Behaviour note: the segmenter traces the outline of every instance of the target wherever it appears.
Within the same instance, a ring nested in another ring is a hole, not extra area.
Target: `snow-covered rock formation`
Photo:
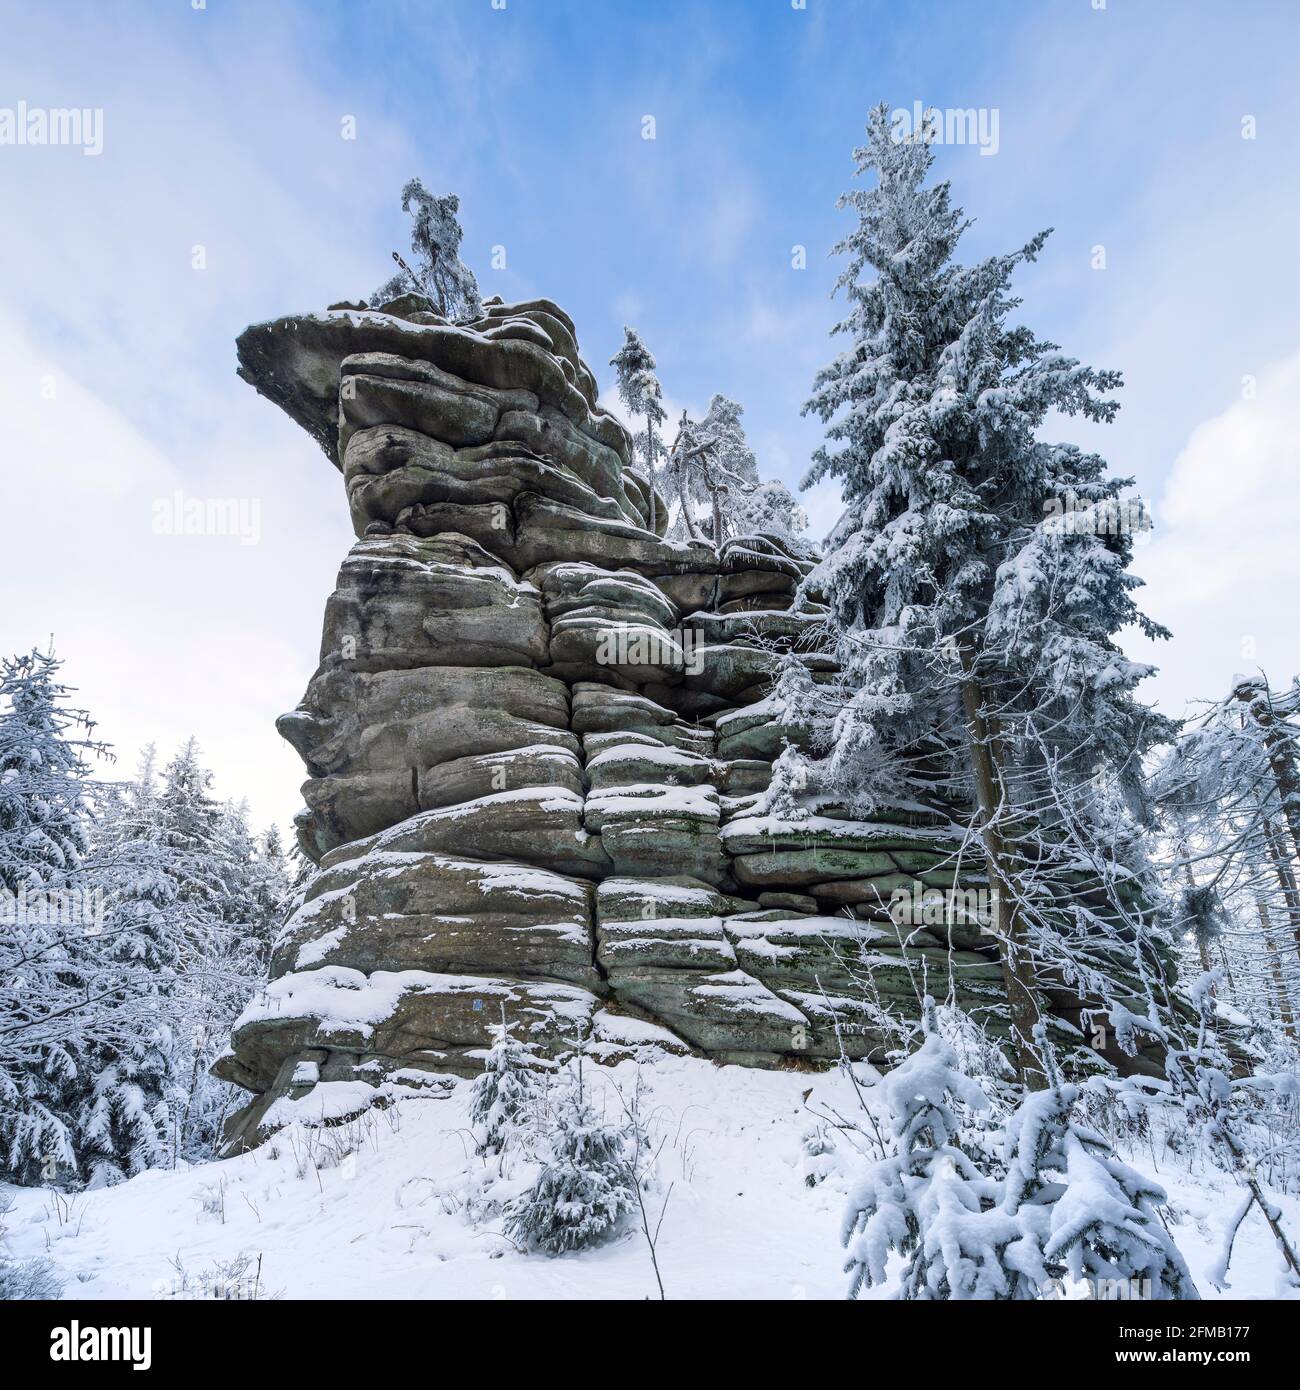
[[[602,408],[569,318],[552,302],[486,303],[481,321],[454,326],[413,295],[371,311],[352,305],[250,327],[239,339],[240,374],[309,432],[341,471],[357,537],[326,607],[320,665],[299,708],[278,722],[308,768],[299,839],[320,869],[277,944],[269,988],[246,1008],[218,1072],[256,1094],[230,1127],[232,1144],[255,1142],[310,1093],[316,1111],[348,1113],[386,1082],[435,1085],[472,1072],[503,1005],[552,1048],[581,1035],[607,1061],[653,1047],[766,1066],[880,1054],[888,1011],[915,1018],[922,989],[956,998],[997,1028],[1001,972],[977,926],[896,925],[887,911],[895,889],[953,888],[961,833],[940,814],[872,824],[820,818],[791,825],[764,814],[760,803],[785,736],[767,698],[776,652],[798,643],[817,613],[789,611],[808,564],[770,536],[682,544],[649,529],[650,504],[624,428]]]

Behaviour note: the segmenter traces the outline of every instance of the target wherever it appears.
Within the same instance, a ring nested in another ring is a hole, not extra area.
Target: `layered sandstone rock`
[[[306,853],[322,867],[277,942],[269,988],[245,1010],[219,1072],[256,1093],[231,1126],[231,1144],[250,1143],[311,1101],[328,1119],[355,1109],[394,1081],[438,1087],[475,1070],[503,1008],[554,1050],[582,1037],[603,1058],[692,1050],[722,1060],[774,1066],[883,1055],[894,1019],[916,1018],[920,993],[951,994],[997,1031],[1002,1028],[999,969],[977,922],[897,927],[887,911],[895,891],[944,890],[982,886],[961,832],[938,813],[898,825],[815,818],[788,825],[764,813],[762,798],[784,740],[802,733],[782,726],[767,698],[778,653],[796,649],[815,672],[830,663],[807,644],[818,611],[791,604],[810,563],[770,536],[681,544],[650,530],[647,488],[628,467],[630,438],[602,407],[569,318],[549,301],[486,305],[480,322],[453,326],[410,296],[374,312],[346,308],[249,327],[239,340],[240,374],[310,432],[341,472],[357,536],[327,606],[319,666],[298,709],[278,721],[309,771],[297,830]]]

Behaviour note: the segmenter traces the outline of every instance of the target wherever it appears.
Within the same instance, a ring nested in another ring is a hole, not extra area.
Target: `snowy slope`
[[[444,1098],[409,1097],[392,1109],[334,1130],[289,1129],[258,1152],[181,1171],[151,1171],[117,1187],[62,1200],[41,1189],[7,1189],[15,1204],[6,1221],[10,1254],[23,1259],[49,1254],[66,1283],[66,1298],[147,1298],[172,1295],[179,1285],[176,1260],[192,1284],[242,1254],[252,1257],[244,1276],[246,1289],[261,1258],[260,1293],[303,1299],[412,1298],[655,1298],[657,1289],[644,1237],[635,1229],[597,1250],[555,1258],[517,1253],[492,1221],[476,1229],[462,1205],[478,1169],[466,1123],[468,1082]],[[658,1251],[668,1298],[814,1299],[843,1297],[846,1285],[838,1239],[846,1179],[857,1162],[842,1144],[824,1181],[807,1186],[801,1138],[817,1113],[862,1116],[855,1090],[844,1075],[759,1071],[676,1057],[640,1069],[656,1144],[662,1139],[658,1194],[649,1201],[655,1218],[671,1183]],[[1124,1158],[1165,1185],[1172,1198],[1172,1231],[1204,1297],[1215,1297],[1205,1272],[1217,1257],[1222,1227],[1238,1201],[1223,1175],[1177,1168],[1158,1142]],[[1262,1222],[1252,1212],[1236,1239],[1231,1297],[1276,1297],[1279,1265]],[[613,1117],[620,1109],[613,1086],[630,1096],[639,1068],[627,1061],[613,1070],[590,1069]],[[1280,1199],[1289,1230],[1300,1231],[1300,1199]]]

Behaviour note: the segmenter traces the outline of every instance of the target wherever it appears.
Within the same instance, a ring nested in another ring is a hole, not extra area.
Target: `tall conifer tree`
[[[1140,581],[1127,572],[1136,507],[1119,499],[1129,480],[1110,477],[1100,457],[1036,437],[1049,411],[1109,422],[1120,375],[1084,366],[1009,319],[1020,303],[1009,290],[1013,273],[1036,259],[1048,235],[1041,232],[1017,251],[961,266],[954,257],[967,223],[946,182],[926,185],[933,159],[926,129],[898,140],[883,104],[870,114],[867,143],[853,152],[859,173],[876,181],[840,199],[857,214],[857,225],[834,250],[848,258],[836,284],[849,310],[834,330],[846,349],[817,375],[806,409],[828,425],[804,485],[833,477],[841,487],[845,510],[806,589],[826,595],[842,676],[834,689],[787,682],[792,714],[820,717],[827,755],[815,772],[787,753],[776,788],[813,785],[864,813],[886,801],[916,802],[919,783],[975,807],[1010,1011],[1017,1066],[1031,1085],[1044,1084],[1031,1041],[1037,1014],[1034,959],[1050,949],[1048,927],[1109,930],[1117,913],[1128,933],[1142,930],[1112,893],[1102,913],[1078,899],[1064,906],[1046,868],[1085,857],[1101,875],[1141,870],[1142,852],[1126,818],[1137,807],[1140,754],[1171,731],[1132,695],[1150,668],[1125,659],[1113,636],[1130,623],[1151,635],[1168,635],[1138,612],[1131,594]]]

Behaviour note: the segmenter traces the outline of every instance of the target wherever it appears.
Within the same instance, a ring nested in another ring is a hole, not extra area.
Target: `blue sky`
[[[836,207],[871,103],[996,110],[998,151],[943,147],[936,167],[973,218],[965,256],[1009,248],[1053,225],[1045,256],[1020,279],[1026,320],[1080,358],[1126,372],[1121,421],[1103,432],[1053,422],[1053,433],[1097,447],[1150,498],[1158,530],[1137,564],[1150,581],[1146,607],[1176,632],[1160,652],[1131,648],[1163,666],[1149,693],[1172,712],[1256,665],[1285,680],[1300,668],[1294,608],[1300,523],[1300,281],[1295,274],[1300,97],[1293,74],[1300,14],[1291,3],[1055,0],[1051,3],[877,4],[861,0],[660,0],[656,3],[458,0],[417,3],[50,3],[9,8],[0,60],[0,105],[102,107],[104,151],[0,147],[0,401],[7,427],[0,537],[10,561],[0,579],[0,646],[13,651],[54,634],[72,679],[129,765],[148,736],[168,748],[193,729],[217,768],[222,793],[248,793],[260,819],[291,815],[301,770],[270,724],[297,700],[314,664],[323,604],[349,537],[338,477],[311,443],[234,376],[234,337],[247,322],[370,292],[406,241],[397,192],[410,175],[461,195],[466,255],[487,294],[553,297],[575,317],[585,355],[605,385],[624,322],[636,323],[656,354],[670,407],[701,409],[715,390],[740,399],[764,471],[796,484],[820,431],[798,413],[815,369],[833,352],[830,247],[848,224]],[[151,505],[179,489],[192,496],[257,498],[262,510],[259,542],[152,534]],[[823,489],[807,499],[819,527],[834,520],[836,497]],[[491,247],[505,247],[506,270],[491,269]],[[807,247],[807,269],[791,268],[794,246]]]

